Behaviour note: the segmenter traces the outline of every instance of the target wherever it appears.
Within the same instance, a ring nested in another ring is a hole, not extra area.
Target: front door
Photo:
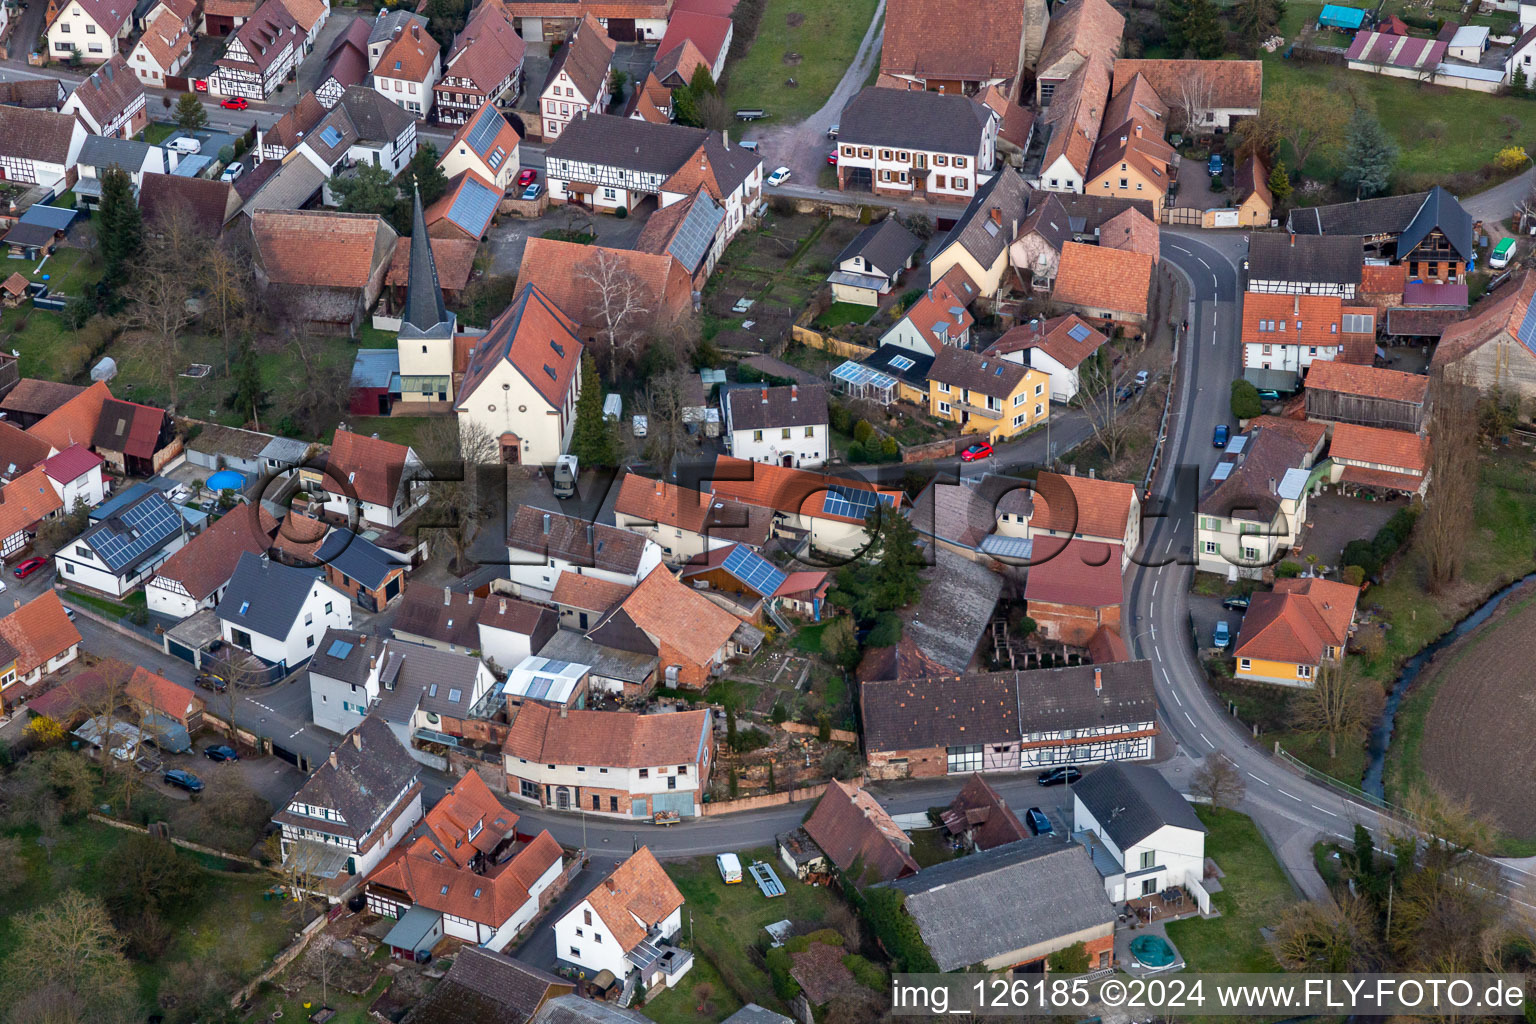
[[[792,454],[787,454],[782,457],[782,466],[786,468],[793,468],[794,464],[794,458]]]
[[[557,808],[561,810],[569,810],[571,805],[571,800],[569,791],[566,787],[561,787],[556,790],[556,798]]]

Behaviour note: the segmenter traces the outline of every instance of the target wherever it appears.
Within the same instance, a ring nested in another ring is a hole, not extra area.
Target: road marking
[[[1185,713],[1187,719],[1190,723],[1193,728],[1195,723],[1187,710],[1183,713]]]
[[[1201,739],[1210,747],[1213,749],[1215,748],[1215,744],[1202,732],[1200,735]]]
[[[1173,538],[1171,534],[1165,542],[1164,553],[1166,554],[1171,551],[1171,546],[1173,542]]]
[[[1309,805],[1317,810],[1334,817],[1342,817],[1336,813],[1314,804]]]
[[[1285,796],[1298,802],[1303,802],[1301,798],[1297,797],[1282,789],[1276,789],[1280,794]]]
[[[1268,781],[1256,775],[1251,772],[1246,772],[1250,777],[1263,784],[1269,787],[1270,783]]]
[[[1158,587],[1160,583],[1160,577],[1154,579],[1154,582],[1152,590],[1152,596],[1155,597],[1157,593]]]
[[[1173,689],[1172,691],[1175,699],[1178,704],[1182,707],[1182,701],[1178,693],[1177,689]],[[1165,677],[1166,679],[1166,672]]]
[[[1197,261],[1204,267],[1209,270],[1211,266],[1203,258],[1197,257]]]

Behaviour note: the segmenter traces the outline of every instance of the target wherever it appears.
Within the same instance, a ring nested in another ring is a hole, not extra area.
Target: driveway
[[[351,22],[358,19],[362,15],[333,11],[316,40],[314,48],[305,58],[298,71],[295,95],[301,96],[315,88],[325,67],[327,54],[334,43],[345,31]]]
[[[493,258],[492,271],[499,274],[512,274],[518,271],[527,239],[555,229],[589,230],[595,233],[597,244],[617,249],[633,249],[648,216],[631,216],[621,219],[609,214],[589,214],[577,207],[553,206],[541,217],[535,220],[508,218],[490,231],[489,242]]]
[[[748,128],[743,134],[745,138],[758,140],[765,168],[771,169],[782,165],[791,168],[796,179],[809,185],[816,182],[830,144],[826,135],[828,128],[840,121],[842,110],[861,89],[878,63],[883,35],[884,0],[879,0],[868,29],[849,68],[825,104],[816,112],[798,124]]]
[[[601,852],[591,857],[588,865],[572,879],[563,894],[536,923],[531,933],[512,953],[519,960],[541,969],[552,970],[557,966],[556,936],[553,924],[581,902],[618,864],[622,858],[619,852]]]

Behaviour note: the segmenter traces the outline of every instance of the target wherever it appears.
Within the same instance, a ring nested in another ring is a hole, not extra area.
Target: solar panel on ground
[[[787,575],[749,548],[739,544],[727,556],[723,564],[724,569],[761,596],[772,596],[787,579]]]
[[[467,178],[451,206],[448,215],[450,220],[478,238],[484,231],[499,201],[499,195],[486,188],[475,178]]]
[[[335,639],[329,647],[327,651],[328,656],[341,660],[343,660],[348,657],[352,650],[354,645],[348,642]]]

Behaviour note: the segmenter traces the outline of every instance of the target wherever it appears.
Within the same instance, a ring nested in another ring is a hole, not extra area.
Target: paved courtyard
[[[1370,501],[1358,498],[1345,497],[1337,493],[1314,495],[1308,505],[1308,523],[1297,548],[1289,557],[1294,560],[1304,560],[1306,556],[1316,554],[1322,564],[1331,567],[1337,565],[1344,546],[1352,540],[1361,539],[1369,541],[1391,517],[1407,505],[1404,499]]]

